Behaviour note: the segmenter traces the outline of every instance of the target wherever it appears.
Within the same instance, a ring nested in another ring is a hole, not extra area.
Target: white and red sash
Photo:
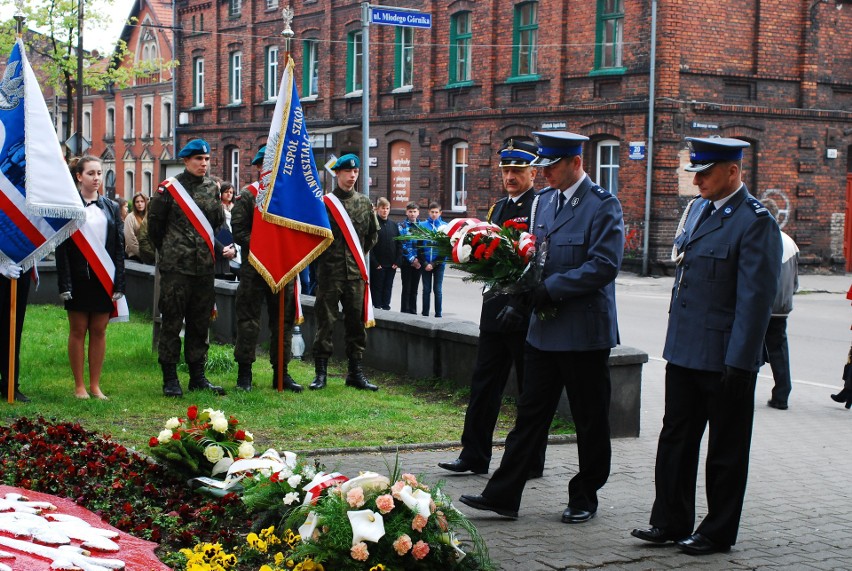
[[[249,192],[256,198],[258,194],[258,193],[261,189],[261,183],[258,181],[254,181],[246,187]]]
[[[369,279],[365,259],[360,242],[349,215],[337,196],[333,194],[327,194],[323,196],[323,200],[342,231],[347,244],[357,263],[363,280],[365,284],[363,321],[366,327],[371,327],[375,325],[375,321],[369,283]]]
[[[206,217],[186,190],[176,178],[172,177],[162,182],[161,185],[169,191],[195,229],[205,242],[210,250],[211,256],[215,263],[214,236],[213,228]]]
[[[85,257],[89,265],[105,290],[110,297],[115,293],[114,285],[115,265],[102,242],[94,233],[91,227],[87,224],[83,224],[71,237],[78,248]],[[124,322],[129,321],[129,311],[126,298],[122,297],[117,301],[113,301],[113,310],[110,314],[110,322]]]

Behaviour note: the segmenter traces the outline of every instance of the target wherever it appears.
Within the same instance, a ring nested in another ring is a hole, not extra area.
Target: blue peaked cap
[[[590,139],[585,136],[566,131],[547,131],[545,132],[533,132],[532,134],[538,146],[537,152],[538,157],[532,164],[535,166],[548,166],[554,164],[563,158],[576,156],[582,154],[583,143]]]
[[[747,142],[739,139],[716,137],[701,138],[691,137],[686,137],[690,152],[690,158],[691,164],[684,168],[688,172],[701,172],[708,169],[718,162],[740,161],[743,157],[743,149],[751,145]]]

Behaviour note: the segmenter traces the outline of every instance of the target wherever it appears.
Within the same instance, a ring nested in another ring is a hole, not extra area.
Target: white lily
[[[368,510],[349,511],[347,513],[353,532],[352,546],[362,541],[378,542],[380,538],[384,536],[385,532],[383,519],[381,514]]]
[[[298,531],[303,543],[310,541],[314,532],[319,524],[319,519],[317,513],[313,511],[309,512],[305,521],[298,529]]]
[[[431,494],[419,489],[413,492],[411,487],[407,485],[402,488],[399,494],[399,499],[410,509],[428,519],[431,514],[430,506],[432,501]]]
[[[439,541],[453,548],[456,562],[460,562],[467,555],[459,546],[461,542],[457,538],[455,532],[449,532],[447,533],[442,533],[439,538]]]

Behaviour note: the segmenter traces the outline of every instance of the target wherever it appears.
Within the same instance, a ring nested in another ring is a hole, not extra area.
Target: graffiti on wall
[[[791,214],[791,207],[789,198],[783,190],[777,189],[768,189],[759,196],[759,200],[772,212],[777,210],[776,219],[781,230],[786,226]]]

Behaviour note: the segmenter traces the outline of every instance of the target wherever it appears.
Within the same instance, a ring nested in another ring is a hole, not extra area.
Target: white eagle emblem
[[[24,96],[23,76],[14,77],[19,66],[20,62],[17,61],[9,63],[6,68],[3,77],[0,81],[0,110],[11,110],[18,106]]]

